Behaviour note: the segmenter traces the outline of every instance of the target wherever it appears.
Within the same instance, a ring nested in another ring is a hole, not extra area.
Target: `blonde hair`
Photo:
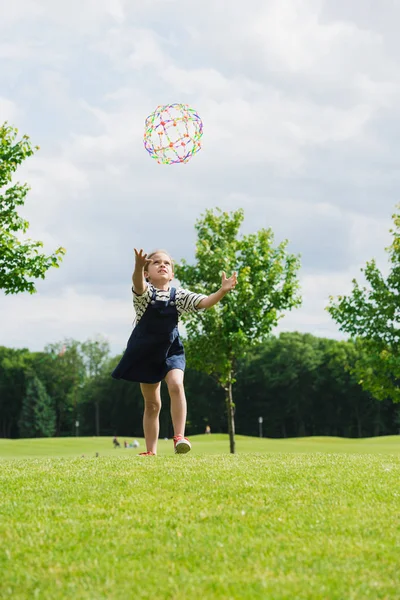
[[[155,255],[159,253],[162,253],[168,256],[171,262],[171,267],[173,272],[174,268],[174,261],[170,254],[165,250],[163,249],[157,249],[150,253],[147,258],[150,259]],[[150,260],[147,260],[144,267],[144,271],[148,271],[148,267],[150,263]],[[148,279],[146,276],[146,281],[148,281]]]

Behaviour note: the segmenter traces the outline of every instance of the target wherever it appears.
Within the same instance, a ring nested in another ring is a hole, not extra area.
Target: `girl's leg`
[[[167,385],[171,401],[171,415],[174,432],[174,436],[184,436],[187,411],[186,399],[183,382],[184,376],[184,372],[180,369],[172,369],[167,374],[165,378]]]
[[[147,451],[152,451],[155,455],[157,452],[157,445],[159,434],[159,416],[161,408],[161,399],[160,390],[161,382],[154,384],[141,383],[140,385],[145,405],[144,409],[143,426]]]

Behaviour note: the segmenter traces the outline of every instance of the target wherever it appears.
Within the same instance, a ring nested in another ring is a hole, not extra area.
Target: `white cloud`
[[[27,304],[27,295],[9,296],[0,298],[0,310],[3,315],[7,315],[7,319],[2,320],[2,337],[16,347],[27,346],[33,350],[42,350],[46,343],[52,343],[68,337],[83,341],[98,334],[104,335],[115,346],[123,347],[123,339],[127,340],[134,314],[130,298],[127,293],[125,300],[106,299],[95,295],[78,293],[72,289],[64,288],[60,293],[45,296],[40,293],[29,297],[29,310],[26,310]],[[45,322],[46,326],[46,337],[41,333]]]
[[[108,9],[109,13],[113,18],[116,21],[121,24],[125,19],[125,0],[108,0]]]
[[[23,43],[15,43],[8,42],[4,43],[0,43],[0,59],[5,59],[9,60],[15,59],[20,60],[30,58],[32,49],[27,45]]]
[[[338,59],[342,59],[350,48],[356,49],[361,46],[378,45],[381,37],[369,31],[364,31],[353,24],[347,22],[335,21],[325,23],[321,21],[320,16],[322,2],[317,2],[298,0],[290,0],[284,3],[277,1],[266,3],[262,12],[258,15],[254,25],[255,40],[264,51],[264,58],[270,65],[275,64],[276,68],[283,68],[291,72],[302,73],[306,75],[311,71],[315,73],[316,68],[320,69],[324,65],[333,67],[334,72],[343,78],[346,62]],[[333,75],[332,70],[321,72],[322,80]]]
[[[20,210],[20,214],[29,221],[30,227],[28,233],[29,237],[45,241],[45,250],[51,252],[57,248],[66,244],[65,231],[70,231],[69,237],[73,237],[75,230],[85,229],[85,224],[79,222],[79,206],[83,198],[88,192],[88,177],[82,170],[67,159],[60,156],[41,156],[39,151],[24,167],[18,171],[18,179],[29,182],[30,188],[24,207]],[[73,222],[74,218],[78,220],[77,224]]]
[[[15,0],[11,3],[6,0],[0,0],[0,12],[3,26],[14,25],[19,22],[33,21],[35,24],[50,21],[58,25],[72,27],[77,32],[87,33],[95,30],[99,21],[109,18],[121,24],[125,18],[125,0],[69,0],[69,2],[54,2],[50,0]]]
[[[11,122],[15,120],[18,116],[19,112],[18,108],[15,103],[8,99],[0,96],[0,122],[1,124],[7,121]]]
[[[0,0],[0,5],[1,23],[5,28],[13,25],[20,20],[29,20],[39,16],[43,13],[43,9],[40,4],[40,3],[34,0],[14,0],[12,3],[7,0]]]
[[[285,314],[278,327],[277,332],[294,330],[319,336],[340,339],[348,336],[338,331],[337,326],[330,316],[326,309],[330,302],[330,296],[336,297],[350,293],[352,288],[351,282],[355,272],[349,269],[346,272],[326,275],[321,274],[315,275],[310,274],[302,276],[300,280],[303,303],[301,309],[296,309]]]

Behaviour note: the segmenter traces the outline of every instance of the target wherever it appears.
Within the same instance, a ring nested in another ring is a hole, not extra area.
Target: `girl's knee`
[[[176,395],[182,393],[184,390],[183,382],[181,381],[173,379],[169,381],[167,385],[168,389],[170,395]]]
[[[145,410],[149,413],[153,414],[157,414],[160,412],[161,408],[161,403],[159,400],[153,399],[145,399]]]
[[[169,371],[165,379],[166,381],[169,393],[175,394],[183,391],[184,387],[183,381],[184,377],[184,372],[179,369],[174,369]]]

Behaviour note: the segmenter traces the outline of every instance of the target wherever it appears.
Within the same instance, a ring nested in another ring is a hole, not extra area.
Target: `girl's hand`
[[[138,253],[138,251],[135,247],[134,249],[135,255],[136,266],[140,268],[144,268],[146,264],[146,263],[150,263],[153,262],[152,259],[148,259],[146,252],[145,254],[142,248]]]
[[[235,288],[235,287],[237,283],[237,275],[235,271],[232,276],[230,278],[226,278],[226,276],[225,272],[222,272],[222,289],[224,292],[228,292]]]

